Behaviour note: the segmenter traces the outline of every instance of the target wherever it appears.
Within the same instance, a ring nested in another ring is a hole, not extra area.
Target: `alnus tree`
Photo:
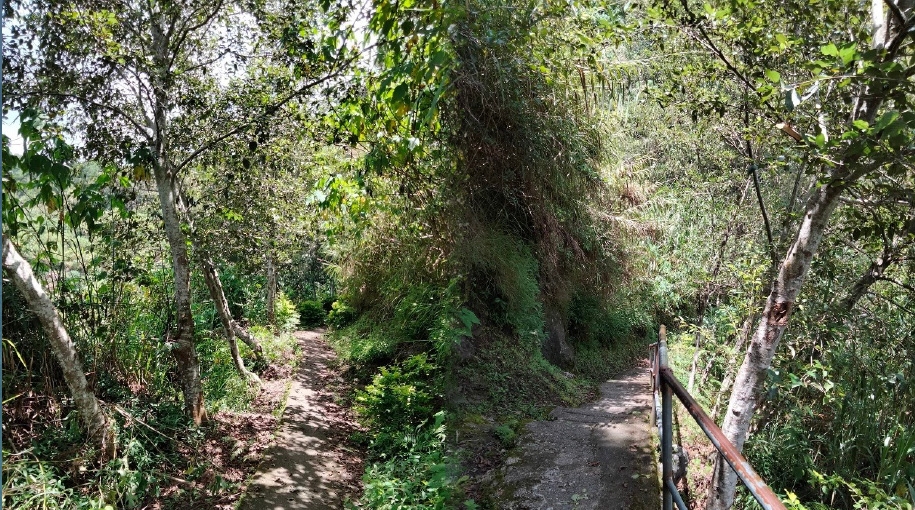
[[[799,3],[762,4],[750,1],[696,5],[686,0],[662,6],[664,19],[676,25],[689,46],[707,54],[706,72],[725,79],[730,98],[747,118],[744,136],[749,140],[751,125],[768,129],[767,144],[802,153],[806,162],[802,188],[798,196],[806,200],[795,222],[787,222],[786,246],[775,246],[769,219],[763,217],[773,257],[773,270],[768,295],[735,381],[722,428],[732,442],[742,449],[761,398],[765,380],[809,270],[835,212],[849,194],[858,195],[865,190],[899,186],[911,172],[912,142],[915,115],[911,114],[915,69],[911,64],[915,18],[912,2],[874,1],[870,5],[829,2],[815,6]],[[737,477],[720,456],[716,462],[708,508],[723,509],[732,505]],[[846,307],[851,307],[864,289],[878,277],[892,256],[877,260],[846,298]],[[747,142],[742,155],[751,171],[765,164],[764,157]],[[898,250],[902,241],[887,239],[887,252]],[[846,200],[843,205],[854,208],[864,204]]]
[[[151,177],[155,182],[164,232],[170,251],[174,281],[175,324],[168,336],[178,367],[178,378],[188,417],[198,424],[206,420],[191,308],[191,258],[188,248],[193,229],[182,187],[183,180],[201,156],[247,131],[254,121],[282,113],[284,108],[332,83],[354,59],[339,21],[324,33],[313,27],[307,15],[320,9],[309,3],[278,15],[260,2],[108,2],[91,0],[74,2],[36,0],[17,3],[9,24],[11,35],[4,46],[4,108],[20,110],[34,106],[55,115],[65,115],[81,142],[81,149],[88,158],[119,164],[128,173]],[[278,56],[287,65],[258,83],[245,74],[255,63]],[[227,310],[207,253],[199,253],[217,311]],[[227,335],[249,336],[221,313]],[[272,37],[269,44],[259,45],[268,31]]]

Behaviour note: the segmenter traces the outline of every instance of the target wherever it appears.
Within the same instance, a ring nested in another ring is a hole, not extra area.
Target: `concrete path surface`
[[[601,399],[578,408],[556,408],[551,414],[551,421],[530,422],[518,441],[519,446],[506,461],[502,479],[502,507],[508,509],[560,510],[565,509],[623,510],[654,509],[660,505],[659,486],[650,420],[652,397],[646,368],[637,368],[601,385]]]
[[[276,443],[267,454],[266,459],[252,480],[239,506],[239,510],[309,510],[342,508],[344,499],[358,489],[362,466],[357,453],[345,447],[346,438],[354,426],[348,412],[334,403],[333,394],[326,387],[339,377],[329,368],[336,355],[324,341],[319,331],[296,332],[304,356],[291,386]]]

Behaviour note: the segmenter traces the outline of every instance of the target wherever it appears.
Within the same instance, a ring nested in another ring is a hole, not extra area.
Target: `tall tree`
[[[914,46],[908,40],[915,24],[911,1],[886,1],[887,11],[879,0],[866,7],[831,1],[818,8],[792,3],[773,5],[749,1],[705,5],[701,11],[683,0],[671,12],[689,39],[696,42],[716,63],[716,69],[730,78],[752,121],[778,128],[814,163],[812,185],[789,248],[778,264],[763,310],[734,383],[722,430],[738,448],[743,448],[768,372],[818,248],[843,195],[860,183],[910,171],[911,143],[915,117],[911,112],[914,67],[908,62]],[[737,476],[720,455],[716,462],[708,509],[723,509],[732,506]],[[810,34],[800,37],[794,31],[798,18],[809,19]],[[871,21],[859,26],[835,27],[853,15],[852,19]],[[760,163],[748,144],[746,156],[751,170]],[[771,39],[758,37],[761,29],[775,33]],[[780,93],[784,94],[783,106],[777,101]],[[821,11],[828,8],[825,21]]]
[[[255,120],[274,115],[287,105],[331,83],[353,59],[339,20],[332,28],[333,35],[324,40],[304,15],[315,10],[315,6],[288,6],[282,17],[268,15],[264,4],[229,0],[180,2],[171,0],[132,2],[31,0],[18,4],[19,15],[12,23],[4,74],[13,78],[4,82],[5,107],[20,108],[37,105],[52,113],[69,116],[89,155],[108,161],[121,162],[139,172],[152,168],[173,269],[176,325],[169,335],[178,367],[179,381],[187,412],[196,424],[206,420],[192,318],[186,208],[180,198],[181,180],[200,156],[247,130]],[[263,59],[257,52],[261,34],[259,21],[269,17],[268,28],[290,40],[270,45],[264,51],[281,55],[289,65],[285,74],[273,77],[274,87],[246,91],[257,100],[230,104],[224,91],[253,63]]]

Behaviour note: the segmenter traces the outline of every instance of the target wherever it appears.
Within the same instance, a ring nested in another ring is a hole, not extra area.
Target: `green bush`
[[[344,302],[337,299],[331,306],[331,310],[327,316],[327,323],[335,328],[342,328],[352,324],[355,320],[357,315],[355,310]]]
[[[432,509],[455,508],[456,488],[463,480],[455,480],[453,474],[453,463],[443,452],[445,437],[444,412],[439,412],[434,415],[434,422],[430,425],[424,423],[416,427],[411,433],[404,435],[400,446],[403,452],[384,461],[372,464],[367,468],[363,478],[365,490],[361,502],[361,507],[381,510]]]
[[[36,459],[25,459],[21,457],[11,457],[5,452],[3,467],[3,507],[8,508],[40,508],[50,510],[113,510],[113,506],[106,503],[104,496],[97,494],[86,496],[82,495],[79,490],[72,488],[68,477],[59,473],[57,468],[51,463]]]
[[[276,324],[280,332],[291,332],[298,328],[300,320],[300,315],[294,304],[283,292],[279,292],[275,304],[275,314]]]
[[[518,425],[518,421],[510,421],[510,422],[499,425],[493,428],[493,433],[500,442],[504,448],[511,448],[515,446],[518,436],[516,429]]]
[[[327,314],[324,309],[322,302],[314,300],[307,300],[300,303],[299,307],[300,321],[301,326],[307,328],[315,327],[324,325],[327,318]]]
[[[356,395],[356,411],[375,437],[371,448],[378,454],[392,453],[398,449],[403,436],[431,418],[434,412],[434,403],[437,398],[436,367],[429,362],[425,353],[411,356],[399,366],[382,367],[370,385]]]

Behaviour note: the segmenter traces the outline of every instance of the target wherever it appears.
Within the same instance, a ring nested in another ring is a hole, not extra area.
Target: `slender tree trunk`
[[[697,308],[697,330],[695,336],[695,350],[692,360],[687,389],[690,393],[693,391],[698,362],[701,351],[701,335],[704,322],[704,317],[712,292],[711,288],[720,272],[721,264],[723,260],[726,248],[736,222],[736,219],[728,223],[718,250],[713,268],[709,280],[699,298],[699,302]],[[745,199],[751,183],[754,179],[748,179],[743,191],[738,197],[736,201],[736,205],[739,209]]]
[[[160,164],[154,165],[154,171],[167,240],[170,248],[174,277],[174,295],[177,320],[173,339],[176,345],[173,351],[177,364],[180,386],[184,397],[186,411],[195,424],[199,425],[207,420],[200,376],[200,368],[194,341],[194,322],[191,309],[190,268],[186,237],[182,229],[177,208],[178,198],[171,173]]]
[[[818,187],[807,201],[805,212],[794,242],[781,264],[757,327],[735,381],[722,429],[725,435],[739,450],[743,448],[765,377],[786,327],[798,293],[803,284],[830,217],[838,204],[839,195],[861,174],[850,170],[860,164],[861,155],[846,155],[831,173],[829,182]],[[721,455],[717,455],[707,506],[707,510],[725,510],[733,504],[737,480],[736,474]],[[893,92],[893,86],[866,84],[856,102],[850,120],[862,119],[873,125],[878,111],[886,97]],[[903,25],[891,15],[884,15],[882,3],[872,0],[872,48],[886,48]],[[905,17],[910,17],[914,1],[906,0],[897,4]],[[888,58],[898,58],[892,52]]]
[[[275,267],[272,253],[268,253],[266,261],[267,281],[267,311],[268,323],[272,326],[276,326],[276,308],[277,285]]]
[[[852,311],[859,300],[875,282],[883,276],[885,272],[892,264],[894,260],[888,253],[884,252],[884,254],[873,261],[865,272],[856,282],[849,293],[842,301],[839,306],[840,310],[846,313]]]
[[[736,356],[731,358],[725,371],[725,375],[723,379],[710,415],[713,420],[717,421],[719,411],[722,397],[726,395],[730,389],[736,368]],[[750,335],[751,330],[754,320],[754,314],[752,314],[745,319],[740,332],[736,340],[734,347],[735,352],[739,353]]]
[[[881,256],[875,259],[856,282],[849,293],[842,301],[839,306],[840,313],[846,314],[852,311],[860,299],[874,283],[883,277],[887,269],[897,260],[901,246],[909,246],[911,235],[915,234],[915,218],[910,211],[910,217],[902,233],[894,236],[885,246]]]
[[[781,265],[761,317],[742,364],[735,379],[730,401],[722,427],[724,434],[738,449],[742,450],[766,375],[786,327],[796,299],[824,233],[829,218],[838,204],[838,199],[844,187],[832,181],[820,187],[808,201],[806,212],[795,241]],[[720,454],[716,460],[707,508],[713,510],[724,510],[732,506],[737,482],[737,476]]]
[[[89,389],[83,368],[74,344],[65,328],[58,312],[42,286],[35,276],[29,263],[22,258],[8,238],[3,240],[2,257],[2,265],[18,290],[23,295],[31,310],[37,317],[49,339],[53,353],[59,363],[80,419],[92,439],[99,443],[102,458],[106,460],[113,458],[116,453],[115,430],[112,421],[102,409],[98,400]]]
[[[153,167],[167,242],[170,249],[174,278],[174,295],[176,311],[176,323],[173,354],[176,360],[180,387],[184,396],[186,412],[197,426],[207,420],[194,335],[194,322],[191,309],[190,268],[186,236],[179,213],[180,198],[177,187],[175,170],[169,157],[170,151],[169,123],[168,112],[171,108],[169,75],[170,71],[169,49],[171,31],[166,28],[169,24],[159,7],[151,4],[151,47],[153,64],[151,74],[154,102],[150,130],[153,134]]]
[[[232,319],[222,285],[215,266],[207,253],[198,249],[198,254],[203,270],[205,281],[223,326],[225,336],[229,345],[233,361],[239,373],[253,383],[259,386],[260,381],[257,375],[247,370],[240,356],[236,340],[235,329],[237,327]]]

